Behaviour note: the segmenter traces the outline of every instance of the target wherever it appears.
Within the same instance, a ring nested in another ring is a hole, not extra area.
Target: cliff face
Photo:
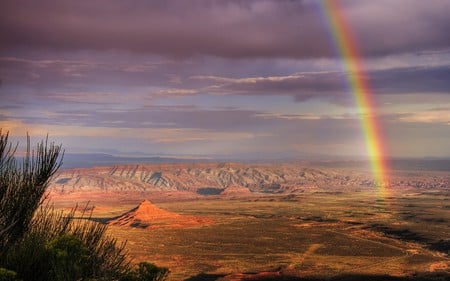
[[[227,193],[227,188],[232,187],[241,187],[240,191],[244,191],[266,193],[294,193],[313,188],[346,187],[373,187],[374,183],[370,173],[357,172],[349,170],[339,170],[324,168],[313,168],[292,164],[255,165],[245,164],[211,164],[176,164],[154,165],[125,165],[84,169],[76,169],[63,171],[54,178],[51,184],[51,190],[58,193],[69,193],[79,191],[112,191],[116,192],[127,191],[185,191],[202,194],[201,191],[211,191],[215,194]],[[449,181],[448,175],[440,177],[418,178],[417,180],[409,174],[408,177],[395,177],[392,186],[403,187],[415,187],[419,186],[432,187],[448,187]]]

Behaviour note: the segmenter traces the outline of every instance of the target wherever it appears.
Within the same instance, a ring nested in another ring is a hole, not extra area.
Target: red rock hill
[[[114,219],[109,221],[108,224],[129,227],[151,228],[162,227],[184,227],[193,226],[201,224],[210,223],[210,220],[207,219],[189,216],[185,216],[159,208],[147,200],[143,200],[137,207]]]

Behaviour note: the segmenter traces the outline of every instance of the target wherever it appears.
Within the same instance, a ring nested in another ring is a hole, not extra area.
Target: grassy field
[[[110,233],[119,239],[128,241],[127,247],[135,261],[146,260],[171,269],[170,280],[197,280],[189,277],[200,275],[223,275],[240,272],[254,272],[279,270],[301,276],[335,276],[345,274],[385,274],[401,276],[430,271],[449,272],[450,203],[446,194],[413,192],[392,194],[390,198],[380,199],[375,193],[368,191],[334,193],[318,192],[294,196],[276,196],[241,199],[220,199],[211,195],[204,200],[157,203],[160,208],[186,215],[210,218],[215,223],[189,228],[163,227],[152,229],[127,228],[111,226]],[[116,216],[138,204],[132,200],[119,204],[99,206],[93,215],[102,219]]]

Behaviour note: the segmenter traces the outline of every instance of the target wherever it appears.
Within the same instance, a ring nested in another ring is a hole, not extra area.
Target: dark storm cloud
[[[180,57],[196,55],[208,55],[237,58],[248,57],[291,57],[300,58],[330,56],[335,54],[325,21],[320,13],[318,3],[314,1],[252,0],[234,0],[212,1],[207,0],[125,1],[116,0],[68,1],[45,0],[41,1],[12,0],[1,2],[0,23],[1,49],[7,52],[19,47],[30,48],[42,48],[62,51],[69,50],[102,50],[116,49],[138,53],[159,54]],[[448,32],[450,25],[450,2],[436,0],[384,1],[343,1],[342,9],[349,22],[364,55],[373,55],[441,49],[450,47]]]
[[[362,55],[384,55],[401,52],[420,52],[424,50],[435,51],[441,49],[447,49],[450,45],[450,38],[447,34],[450,27],[450,19],[448,16],[450,9],[450,2],[437,0],[427,1],[416,0],[410,1],[395,1],[389,0],[367,1],[357,1],[348,0],[343,1],[348,8],[344,12],[355,36]]]
[[[18,1],[3,2],[0,26],[4,47],[9,48],[19,46],[24,46],[60,49],[91,49],[95,50],[120,49],[129,51],[184,56],[204,54],[232,57],[277,55],[282,54],[292,56],[297,55],[299,47],[304,53],[328,53],[326,38],[306,38],[306,32],[323,33],[323,27],[307,5],[287,2],[259,1],[206,1],[202,0],[190,1],[132,1],[134,2],[96,0],[87,2],[79,1],[55,1],[45,0],[38,3],[34,1]],[[301,37],[305,35],[305,40],[292,41],[293,36]],[[282,21],[280,17],[289,16]]]

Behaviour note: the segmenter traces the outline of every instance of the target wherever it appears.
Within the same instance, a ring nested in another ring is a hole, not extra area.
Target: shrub
[[[0,281],[20,281],[20,279],[17,279],[17,273],[13,271],[5,269],[0,267]]]
[[[145,262],[141,262],[134,270],[130,271],[124,276],[119,280],[124,281],[162,281],[166,279],[169,273],[168,269],[164,267],[159,267],[153,264]]]
[[[18,275],[25,280],[76,280],[89,278],[107,280],[117,280],[131,269],[124,247],[125,243],[119,243],[113,238],[105,234],[107,226],[90,220],[83,212],[79,218],[75,219],[76,208],[69,213],[57,212],[52,207],[47,205],[38,210],[26,235],[10,249],[6,257],[6,267],[17,271]]]
[[[18,276],[24,280],[29,280],[42,281],[49,280],[49,273],[51,269],[50,264],[50,259],[49,254],[45,246],[45,240],[41,237],[34,234],[24,236],[20,241],[10,248],[6,256],[6,261],[3,262],[3,266],[17,272]]]
[[[81,240],[72,235],[64,235],[56,238],[48,243],[47,247],[46,247],[50,257],[51,270],[50,274],[52,280],[71,281],[75,281],[89,275],[89,270],[87,261],[89,258],[89,250]]]

